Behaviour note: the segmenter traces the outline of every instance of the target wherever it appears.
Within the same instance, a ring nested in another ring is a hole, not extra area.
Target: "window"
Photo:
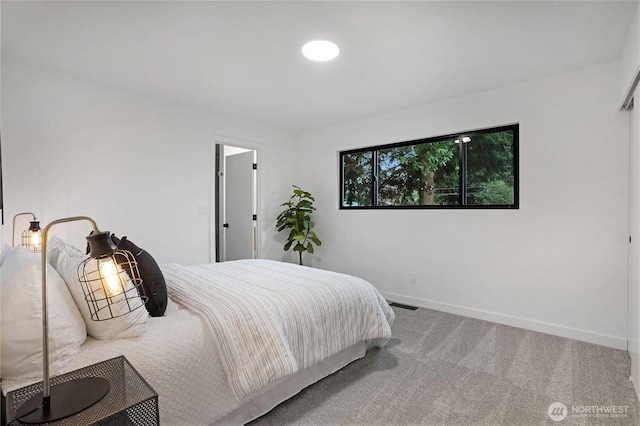
[[[518,208],[518,139],[519,125],[514,125],[479,130],[452,135],[340,152],[341,172],[341,208]]]

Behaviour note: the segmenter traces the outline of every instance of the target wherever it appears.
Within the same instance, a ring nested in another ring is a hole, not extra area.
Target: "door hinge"
[[[253,163],[253,170],[257,170],[257,163]]]
[[[253,214],[253,216],[252,216],[254,221],[258,220],[257,219],[257,214]]]

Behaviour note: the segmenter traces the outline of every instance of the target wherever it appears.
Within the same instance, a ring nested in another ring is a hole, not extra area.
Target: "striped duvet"
[[[374,287],[362,279],[343,274],[269,260],[242,260],[237,261],[191,266],[187,267],[175,264],[164,265],[162,269],[170,296],[202,316],[215,338],[230,386],[239,401],[267,385],[313,365],[363,340],[382,346],[390,339],[394,313]]]

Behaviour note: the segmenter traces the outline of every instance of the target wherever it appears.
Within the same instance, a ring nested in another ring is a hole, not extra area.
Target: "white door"
[[[224,157],[226,162],[224,176],[225,188],[224,195],[224,223],[223,228],[224,240],[223,261],[254,258],[254,247],[255,227],[254,212],[255,187],[254,150]]]
[[[630,146],[630,193],[629,214],[630,218],[629,225],[629,271],[628,294],[628,342],[627,347],[631,360],[631,377],[637,391],[640,387],[640,103],[631,109]],[[636,89],[634,96],[634,101],[639,99],[640,89]]]

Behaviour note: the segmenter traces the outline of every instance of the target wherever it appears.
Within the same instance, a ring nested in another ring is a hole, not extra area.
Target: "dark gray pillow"
[[[134,256],[138,264],[140,275],[143,281],[142,285],[148,299],[145,306],[151,317],[163,316],[167,306],[167,291],[165,279],[155,259],[147,252],[128,240],[126,236],[119,239],[112,233],[112,240],[118,249],[130,251]]]

